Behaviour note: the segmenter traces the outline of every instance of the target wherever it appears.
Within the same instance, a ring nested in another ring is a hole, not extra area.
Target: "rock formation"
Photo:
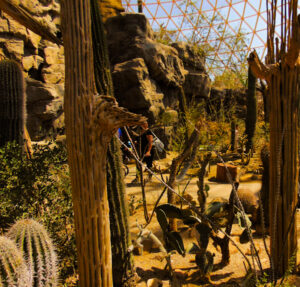
[[[0,59],[6,58],[16,60],[23,68],[26,81],[27,107],[27,128],[32,139],[38,140],[48,134],[54,123],[62,113],[63,97],[64,71],[64,52],[63,48],[44,40],[39,36],[24,27],[10,17],[6,14],[2,12],[0,15]],[[60,23],[60,7],[57,0],[41,0],[37,1],[23,0],[18,4],[31,13],[35,18],[40,19],[52,30],[58,30]]]
[[[120,104],[124,106],[133,112],[142,113],[147,116],[152,124],[167,108],[173,110],[178,109],[178,100],[181,95],[179,89],[183,87],[188,98],[208,98],[210,87],[209,88],[210,81],[204,66],[205,62],[203,57],[199,56],[190,45],[183,43],[175,43],[172,45],[165,45],[156,41],[154,33],[147,19],[144,14],[121,13],[120,15],[108,19],[106,23],[109,53],[116,97]]]
[[[235,94],[230,91],[219,91],[211,88],[209,76],[205,68],[205,59],[195,49],[192,45],[182,42],[165,45],[156,40],[156,36],[144,14],[121,13],[123,9],[120,0],[115,0],[114,2],[100,1],[105,11],[104,19],[106,24],[108,44],[115,95],[120,105],[136,113],[141,113],[149,118],[150,125],[154,123],[163,116],[172,118],[171,125],[178,119],[177,111],[179,106],[179,100],[182,95],[180,89],[183,87],[187,102],[193,101],[197,102],[203,98],[206,102],[215,102],[226,106],[226,101],[230,103]],[[64,52],[63,47],[49,42],[19,24],[4,13],[0,13],[0,58],[14,59],[22,65],[26,81],[27,105],[27,128],[32,139],[39,140],[53,132],[64,130],[63,100],[64,88]],[[60,9],[58,0],[41,0],[37,1],[25,0],[20,1],[20,5],[53,30],[60,30]]]

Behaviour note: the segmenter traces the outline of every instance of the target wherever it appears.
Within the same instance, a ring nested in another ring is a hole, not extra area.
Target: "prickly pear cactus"
[[[30,279],[29,271],[24,260],[20,251],[12,240],[6,237],[0,235],[0,286],[7,287],[16,287],[14,286],[23,287],[27,287],[31,286]]]
[[[7,141],[15,141],[20,144],[23,144],[23,138],[25,122],[25,101],[24,82],[23,73],[19,64],[12,60],[2,60],[0,63],[0,146],[4,145]]]
[[[24,219],[16,222],[7,233],[8,237],[15,241],[27,262],[27,265],[31,273],[32,287],[52,287],[57,286],[58,280],[57,257],[51,240],[45,228],[39,223],[31,219]]]

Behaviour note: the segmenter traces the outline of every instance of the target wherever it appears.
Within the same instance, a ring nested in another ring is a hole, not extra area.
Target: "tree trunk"
[[[113,98],[96,94],[95,90],[90,9],[90,0],[66,0],[61,2],[62,26],[64,40],[66,73],[65,92],[65,119],[67,139],[68,158],[70,167],[73,198],[76,239],[78,254],[80,287],[87,287],[101,286],[109,287],[113,286],[112,273],[110,234],[109,211],[106,188],[106,159],[107,149],[112,137],[120,126],[131,124],[140,124],[145,122],[145,118],[127,112],[118,106]]]

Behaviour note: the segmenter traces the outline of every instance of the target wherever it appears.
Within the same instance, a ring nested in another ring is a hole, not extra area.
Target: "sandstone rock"
[[[151,80],[145,63],[142,58],[138,58],[115,65],[112,75],[115,89],[115,95],[120,105],[128,109],[133,112],[140,113],[144,110],[151,122],[159,115],[164,108],[164,106],[162,102],[163,96],[159,91],[156,85],[155,81]]]
[[[197,71],[198,73],[203,72],[201,73],[206,72],[205,65],[205,57],[201,56],[200,52],[196,50],[195,46],[192,46],[192,45],[185,42],[176,42],[171,44],[171,46],[175,48],[178,52],[180,58],[183,62],[185,69],[187,69],[190,71]]]
[[[107,19],[111,17],[115,16],[122,12],[124,12],[124,9],[122,5],[122,1],[120,0],[101,0],[100,2],[99,0],[100,9],[103,21],[106,22]]]
[[[136,58],[143,58],[148,68],[150,74],[153,79],[166,85],[179,86],[183,84],[187,71],[184,69],[182,61],[178,58],[178,53],[175,48],[155,42],[153,32],[144,14],[136,14],[122,13],[121,15],[114,17],[108,19],[106,23],[109,52],[112,65]]]
[[[210,97],[207,103],[207,108],[208,112],[217,116],[223,108],[223,111],[231,114],[235,114],[239,119],[244,119],[246,115],[246,95],[244,90],[240,90],[222,89],[212,88],[210,93]],[[210,108],[211,105],[213,105],[213,109]]]
[[[44,47],[45,62],[49,65],[55,64],[58,63],[60,48],[58,47],[46,47],[45,49]]]
[[[65,68],[64,64],[55,64],[51,65],[42,69],[42,77],[45,83],[57,84],[64,83],[65,73]]]
[[[155,278],[152,278],[148,280],[147,283],[147,287],[161,287],[163,286],[163,282],[159,279]]]
[[[10,57],[11,58],[17,60],[19,63],[21,60],[22,56],[24,53],[24,44],[23,40],[16,39],[14,38],[0,37],[0,46],[3,50],[4,48],[4,53],[7,53]]]
[[[63,99],[64,89],[63,85],[44,84],[36,80],[26,79],[27,108],[27,126],[30,136],[33,140],[37,140],[42,138],[48,132],[53,128],[53,122],[59,118],[63,112]]]
[[[8,20],[4,18],[0,18],[0,33],[7,33],[9,30]]]
[[[8,20],[8,33],[13,34],[15,38],[16,37],[17,37],[21,39],[26,40],[27,36],[27,30],[24,26],[20,24],[12,18],[6,14],[4,12],[4,18]]]
[[[29,71],[31,68],[38,69],[39,65],[45,60],[41,57],[36,55],[31,55],[33,56],[29,56],[23,57],[22,62],[23,67],[25,71]]]
[[[206,73],[202,72],[204,73],[189,72],[186,76],[186,78],[184,84],[184,89],[186,96],[190,99],[205,98],[209,98],[210,94],[210,86],[211,82],[209,77]]]
[[[41,41],[41,36],[38,35],[31,31],[32,30],[27,29],[28,36],[28,40],[26,41],[30,44],[29,45],[36,49],[38,49],[40,41]]]

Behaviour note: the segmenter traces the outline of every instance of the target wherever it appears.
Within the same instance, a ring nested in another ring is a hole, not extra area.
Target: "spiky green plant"
[[[32,219],[23,219],[16,222],[8,231],[7,236],[15,242],[19,248],[27,262],[27,265],[29,269],[32,282],[32,287],[52,287],[57,286],[58,280],[57,258],[55,250],[51,240],[45,228],[38,222]]]
[[[22,287],[30,287],[30,280],[29,271],[24,260],[20,251],[12,240],[4,236],[0,236],[0,287],[16,287],[14,286]]]
[[[12,60],[4,60],[0,62],[0,146],[3,146],[6,142],[11,141],[15,141],[22,145],[23,142],[23,137],[25,122],[25,101],[24,82],[23,73],[19,64]]]

